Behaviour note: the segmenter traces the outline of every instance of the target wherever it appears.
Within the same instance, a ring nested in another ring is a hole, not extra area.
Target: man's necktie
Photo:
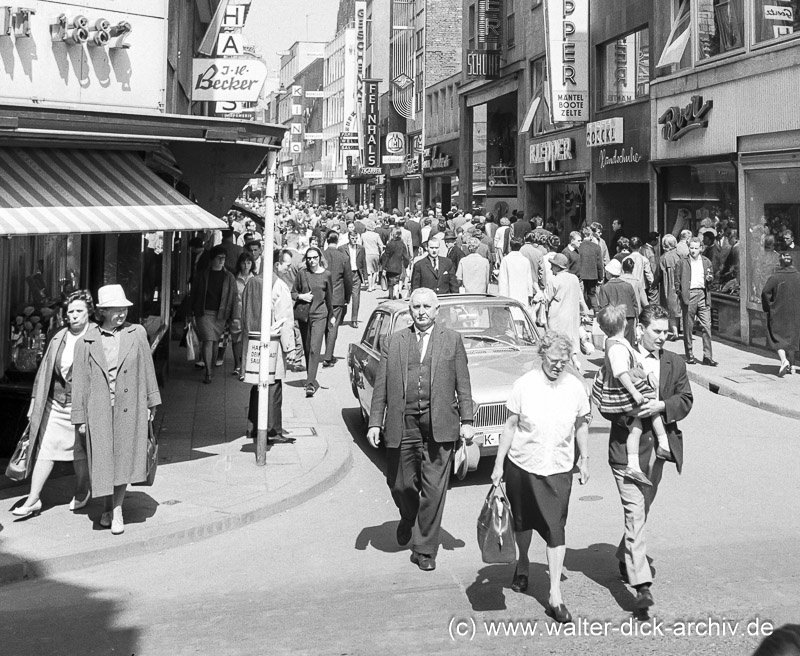
[[[424,344],[424,333],[420,332],[419,334],[418,332],[418,347],[420,359],[421,362],[423,358]]]

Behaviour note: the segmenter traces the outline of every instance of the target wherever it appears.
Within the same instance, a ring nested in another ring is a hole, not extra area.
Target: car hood
[[[516,380],[536,366],[540,366],[541,358],[536,347],[525,347],[518,351],[503,351],[487,350],[469,354],[469,368],[474,400],[478,402],[485,402],[489,400],[507,399],[511,388]]]

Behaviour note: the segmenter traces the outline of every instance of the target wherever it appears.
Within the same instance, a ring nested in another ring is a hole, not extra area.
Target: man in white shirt
[[[697,364],[693,355],[692,334],[696,319],[702,328],[703,355],[702,364],[713,367],[717,365],[712,356],[711,321],[711,309],[709,284],[714,278],[712,264],[709,259],[701,255],[702,246],[700,238],[693,237],[688,241],[689,256],[680,258],[676,283],[682,309],[685,352],[687,364]]]

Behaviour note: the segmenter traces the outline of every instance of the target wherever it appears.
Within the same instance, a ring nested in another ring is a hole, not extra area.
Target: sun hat
[[[480,448],[478,444],[474,442],[467,443],[465,440],[461,440],[458,448],[455,453],[454,466],[455,473],[459,480],[463,480],[468,472],[476,470],[480,459]]]
[[[559,253],[552,257],[551,262],[551,267],[556,266],[562,269],[567,269],[569,264],[568,263],[568,259],[563,253]]]
[[[99,308],[124,307],[129,307],[133,305],[126,297],[122,286],[118,284],[112,284],[101,287],[98,291],[98,301],[95,307]]]
[[[605,266],[605,270],[610,274],[614,276],[620,276],[622,273],[622,266],[619,260],[613,259]]]

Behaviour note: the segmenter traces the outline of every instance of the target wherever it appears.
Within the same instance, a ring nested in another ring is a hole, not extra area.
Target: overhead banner
[[[551,107],[553,122],[586,122],[589,118],[589,54],[588,31],[589,0],[546,0],[547,55],[549,66],[549,80],[551,92]]]
[[[379,111],[378,105],[379,97],[379,80],[373,79],[366,79],[364,83],[364,154],[363,167],[374,168],[381,166],[380,159]]]

